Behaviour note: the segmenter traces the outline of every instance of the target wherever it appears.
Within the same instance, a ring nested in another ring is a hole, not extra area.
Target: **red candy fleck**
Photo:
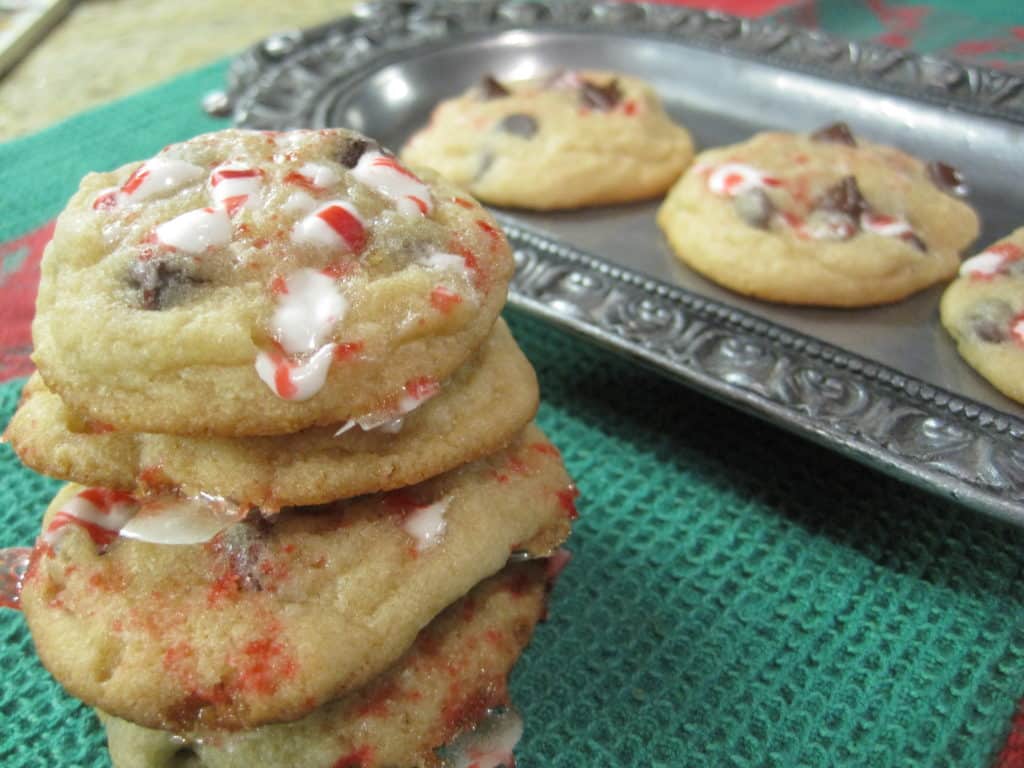
[[[341,342],[337,344],[333,354],[336,361],[345,361],[350,360],[359,355],[364,349],[365,345],[363,341],[353,341],[349,342]]]
[[[150,174],[149,170],[144,165],[135,170],[120,189],[125,195],[130,195],[136,191]]]
[[[425,216],[429,214],[429,207],[426,202],[417,196],[411,195],[405,196],[412,201],[419,209],[421,213]]]
[[[269,627],[263,637],[249,642],[244,645],[240,656],[230,660],[239,673],[238,688],[244,691],[249,691],[270,696],[278,690],[281,680],[293,678],[298,670],[297,662],[287,651],[286,645],[277,638],[280,633],[280,625],[275,623]]]
[[[315,214],[331,227],[349,246],[352,251],[357,253],[362,250],[366,243],[367,237],[366,232],[362,224],[355,216],[342,206],[331,205]]]
[[[117,206],[118,198],[118,192],[115,190],[110,190],[98,196],[94,201],[92,207],[95,210],[111,210]]]
[[[487,234],[495,244],[501,240],[501,233],[493,226],[487,222],[481,219],[476,221],[477,226]]]
[[[89,434],[107,434],[116,431],[114,426],[108,423],[100,421],[88,420],[85,424],[85,431]]]
[[[431,377],[424,376],[409,380],[405,386],[406,393],[411,397],[417,400],[425,399],[436,395],[440,390],[440,385],[436,380]]]
[[[462,302],[462,296],[457,293],[453,292],[442,286],[436,286],[432,291],[430,297],[430,301],[433,307],[443,314],[449,314],[456,306]]]
[[[628,116],[635,116],[639,110],[639,106],[635,100],[629,99],[624,103],[623,108],[624,113]]]
[[[244,206],[248,199],[248,195],[242,194],[244,195],[239,195],[227,197],[223,201],[224,206],[229,217],[234,217],[238,210]]]
[[[462,207],[467,209],[471,209],[476,207],[474,203],[466,199],[460,197],[451,198],[453,202]]]
[[[328,277],[335,279],[345,277],[351,274],[355,271],[355,265],[352,263],[340,263],[336,262],[329,265],[321,270],[321,273]]]
[[[270,285],[270,290],[273,295],[283,295],[289,292],[286,279],[280,275],[275,275],[272,279]]]
[[[316,192],[320,189],[314,184],[312,179],[296,171],[290,171],[284,178],[284,182],[296,185],[304,188],[312,192]]]
[[[228,179],[247,178],[262,177],[263,171],[259,169],[226,169],[222,168],[214,171],[210,179],[211,186],[216,187],[220,182]]]
[[[552,443],[534,443],[529,446],[532,451],[556,457],[560,457],[560,452]]]
[[[275,388],[280,397],[287,399],[293,398],[297,393],[298,389],[291,377],[291,366],[287,360],[282,360],[275,364],[275,377],[274,375]]]
[[[579,496],[579,492],[575,485],[570,484],[567,488],[557,491],[556,495],[561,506],[570,520],[574,520],[578,518],[578,512],[576,508],[575,501]]]
[[[767,177],[763,177],[762,181],[766,186],[773,187],[779,187],[783,186],[783,182],[781,180],[774,177],[769,177],[765,176]]]
[[[372,764],[374,752],[373,747],[368,745],[364,745],[342,756],[333,764],[332,768],[367,768]]]

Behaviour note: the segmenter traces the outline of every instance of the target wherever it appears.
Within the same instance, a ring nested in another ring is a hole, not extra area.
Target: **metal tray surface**
[[[808,130],[839,119],[850,123],[858,135],[954,164],[966,173],[984,225],[979,248],[1024,223],[1024,82],[1007,75],[865,44],[848,43],[783,25],[661,5],[442,0],[364,5],[352,16],[315,29],[273,36],[244,54],[233,64],[228,94],[207,103],[246,127],[273,128],[338,125],[356,128],[396,148],[423,123],[438,100],[459,92],[490,71],[500,79],[525,77],[563,67],[609,68],[639,75],[656,86],[669,112],[692,131],[699,148],[733,143],[764,129]],[[499,212],[520,262],[509,302],[724,400],[925,488],[1012,522],[1024,525],[1024,407],[1002,396],[963,362],[937,320],[941,286],[885,308],[842,310],[785,307],[749,300],[713,285],[677,262],[654,222],[658,202],[562,213]]]

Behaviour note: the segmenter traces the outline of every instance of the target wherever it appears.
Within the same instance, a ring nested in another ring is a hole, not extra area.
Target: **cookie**
[[[600,71],[563,71],[539,79],[500,82],[488,75],[479,85],[435,108],[429,124],[411,138],[402,151],[404,161],[432,168],[489,204],[539,210],[567,209],[640,200],[662,195],[693,159],[693,144],[687,131],[668,118],[654,89],[632,76]]]
[[[940,307],[941,323],[956,342],[959,353],[964,359],[1002,393],[1016,401],[1024,403],[1024,228],[1020,228],[978,254],[964,261],[959,270],[959,277],[945,290]]]
[[[169,732],[146,729],[100,712],[105,727],[114,768],[173,768],[186,762],[195,768],[292,768],[332,768],[341,764],[373,768],[388,766],[438,766],[434,750],[452,740],[459,732],[474,727],[490,708],[508,705],[507,677],[545,609],[545,564],[540,562],[509,566],[444,611],[420,633],[411,649],[392,667],[358,691],[324,705],[298,721],[264,726],[250,731],[175,735]]]
[[[31,378],[5,436],[24,463],[43,474],[82,484],[134,492],[175,491],[183,495],[207,494],[224,497],[238,504],[273,511],[281,507],[314,504],[410,485],[501,449],[534,417],[539,399],[535,374],[501,319],[476,356],[439,387],[427,387],[415,380],[358,422],[308,430],[291,435],[239,438],[184,436],[108,431],[77,419],[37,376]]]
[[[246,729],[273,722],[293,720],[367,683],[397,660],[434,616],[480,581],[502,569],[513,550],[546,557],[567,537],[575,495],[557,451],[532,425],[506,450],[409,489],[316,507],[289,509],[268,520],[252,513],[240,522],[202,510],[200,516],[176,498],[136,498],[113,491],[70,486],[60,493],[46,514],[20,598],[41,661],[72,695],[111,714],[153,728],[182,732],[198,729]]]
[[[770,301],[794,304],[846,307],[873,305],[896,301],[956,274],[961,252],[978,236],[979,224],[974,210],[959,198],[966,192],[959,174],[947,164],[922,162],[898,150],[857,140],[844,124],[833,125],[812,134],[762,133],[744,143],[703,152],[670,192],[658,212],[658,222],[681,261],[707,278],[741,294]]]
[[[338,423],[371,411],[383,394],[399,391],[410,379],[446,380],[487,337],[505,299],[513,264],[510,248],[491,217],[463,193],[426,171],[421,177],[356,133],[340,130],[269,133],[228,130],[169,146],[152,159],[108,173],[88,175],[60,217],[44,258],[34,326],[35,361],[47,385],[80,417],[124,431],[181,434],[254,435],[279,434]]]

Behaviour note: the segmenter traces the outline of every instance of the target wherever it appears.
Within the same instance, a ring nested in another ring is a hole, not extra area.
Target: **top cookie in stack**
[[[379,411],[414,382],[419,393],[445,380],[470,356],[488,334],[504,302],[513,264],[509,249],[491,217],[446,182],[413,174],[367,139],[346,131],[270,133],[226,131],[168,147],[153,159],[106,174],[89,174],[61,217],[44,263],[34,327],[35,360],[45,381],[74,411],[101,429],[195,435],[272,435],[341,422]]]

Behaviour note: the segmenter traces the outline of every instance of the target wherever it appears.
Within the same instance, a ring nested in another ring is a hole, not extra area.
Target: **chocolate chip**
[[[490,74],[485,74],[481,81],[480,87],[483,97],[486,100],[507,97],[511,92]]]
[[[145,260],[137,260],[131,267],[127,278],[129,285],[140,292],[140,307],[146,310],[164,310],[183,303],[188,297],[193,287],[203,281],[187,273],[182,267],[158,258]]]
[[[942,190],[958,197],[965,197],[969,191],[963,175],[957,168],[940,161],[933,161],[928,164],[927,169],[932,182]]]
[[[341,150],[338,157],[339,162],[345,167],[350,169],[355,167],[362,156],[370,146],[370,142],[364,139],[358,138],[354,138],[347,141]]]
[[[816,131],[809,136],[812,140],[821,142],[838,143],[853,147],[857,147],[857,142],[849,126],[844,122],[837,122],[826,126]]]
[[[533,116],[523,113],[515,113],[507,116],[498,123],[496,127],[500,131],[514,135],[526,139],[532,138],[538,131],[538,122]]]
[[[861,192],[854,176],[846,176],[827,190],[818,200],[815,205],[815,209],[837,212],[845,215],[856,222],[859,222],[860,215],[869,208],[868,204]]]
[[[966,319],[966,324],[968,331],[981,341],[992,343],[1000,343],[1006,341],[1010,338],[1010,325],[1015,312],[1007,302],[997,299],[985,299],[976,303],[969,313]]]
[[[585,79],[583,79],[580,88],[580,98],[583,106],[600,111],[611,111],[622,100],[623,94],[618,85],[617,79],[613,79],[603,87]]]
[[[761,229],[767,229],[775,209],[774,205],[764,190],[760,188],[753,188],[734,196],[733,205],[736,212],[748,225]]]
[[[479,157],[478,166],[473,178],[473,182],[479,181],[488,171],[495,159],[494,153],[489,150],[484,150]]]

